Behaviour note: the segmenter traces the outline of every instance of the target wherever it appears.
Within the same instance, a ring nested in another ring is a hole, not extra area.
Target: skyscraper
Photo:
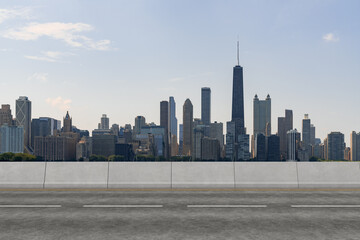
[[[201,121],[202,121],[204,125],[210,125],[211,121],[211,89],[207,87],[203,87],[201,90]]]
[[[310,157],[311,153],[311,148],[312,150],[311,143],[311,121],[308,116],[308,114],[306,114],[305,113],[304,118],[302,121],[302,149],[304,152],[304,158],[300,160],[304,161],[308,161]]]
[[[186,100],[183,106],[183,155],[187,156],[191,156],[192,143],[193,137],[193,106],[190,100],[191,99],[186,99]]]
[[[264,100],[259,100],[258,96],[256,94],[253,101],[254,109],[253,116],[253,131],[254,129],[253,135],[255,136],[259,133],[260,133],[266,136],[270,136],[271,134],[271,100],[270,95],[267,95],[267,98]]]
[[[19,126],[23,126],[24,128],[24,148],[26,152],[31,153],[32,153],[31,144],[31,101],[25,96],[20,96],[16,101],[16,125]]]
[[[278,131],[277,135],[279,136],[280,140],[280,149],[281,159],[287,159],[287,151],[288,147],[287,146],[287,132],[293,129],[293,115],[292,110],[285,110],[285,117],[279,117],[278,120]]]
[[[293,130],[289,130],[287,133],[287,160],[290,161],[297,161],[298,159],[298,154],[300,137],[300,133],[295,129]]]
[[[0,110],[0,126],[1,126],[6,123],[8,126],[12,125],[13,121],[13,118],[11,112],[10,105],[6,104],[2,104]]]
[[[350,145],[351,151],[351,161],[360,161],[360,133],[356,133],[354,130],[351,134],[351,141]]]
[[[106,114],[102,114],[100,125],[99,129],[108,130],[109,130],[110,126],[109,125],[109,119]]]
[[[239,42],[238,45],[237,58],[238,62],[237,64],[233,69],[233,85],[232,106],[232,120],[235,124],[235,140],[237,143],[238,139],[238,135],[245,134],[244,115],[244,101],[243,80],[243,69],[239,64]]]
[[[164,149],[164,157],[167,158],[169,157],[169,130],[168,125],[169,127],[168,112],[168,101],[161,101],[160,104],[160,126],[164,128],[165,133],[164,134]]]
[[[145,126],[146,125],[145,121],[145,117],[141,116],[137,116],[135,119],[134,133],[133,137],[136,137],[136,134],[140,134],[141,130],[141,128]]]
[[[328,134],[327,141],[327,159],[330,160],[343,160],[344,158],[344,151],[345,147],[344,138],[344,134],[343,134],[339,132],[330,132],[332,133]]]
[[[176,104],[173,96],[169,97],[168,114],[168,119],[169,139],[170,155],[173,156],[177,155],[178,153],[177,134],[177,127],[176,108]]]

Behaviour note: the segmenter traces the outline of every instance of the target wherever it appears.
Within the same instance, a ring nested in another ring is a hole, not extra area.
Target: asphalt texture
[[[0,239],[38,239],[69,239],[73,240],[82,239],[202,239],[360,239],[360,191],[0,191]]]

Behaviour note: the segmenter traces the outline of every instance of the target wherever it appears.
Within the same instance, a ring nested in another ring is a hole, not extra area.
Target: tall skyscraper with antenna
[[[243,68],[240,66],[239,61],[239,40],[237,43],[237,64],[233,69],[233,86],[232,107],[232,119],[231,121],[235,123],[235,140],[237,143],[238,137],[238,136],[246,133],[244,123],[244,101],[243,80]]]

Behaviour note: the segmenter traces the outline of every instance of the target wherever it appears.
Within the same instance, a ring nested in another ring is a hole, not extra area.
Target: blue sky
[[[294,126],[300,130],[302,117],[307,112],[317,128],[317,137],[324,138],[331,130],[344,132],[348,144],[351,130],[360,131],[359,91],[360,87],[360,1],[311,0],[297,1],[284,0],[272,1],[265,0],[243,1],[157,1],[153,0],[135,1],[117,1],[73,0],[49,1],[42,0],[24,1],[9,0],[0,2],[0,104],[10,103],[14,114],[15,99],[23,95],[28,96],[33,103],[33,118],[47,116],[62,119],[68,109],[73,118],[73,124],[80,128],[91,130],[96,128],[102,114],[108,114],[111,123],[134,123],[135,116],[143,114],[148,122],[159,123],[159,102],[173,95],[177,105],[177,119],[182,123],[182,106],[186,98],[190,98],[194,106],[194,117],[200,117],[200,87],[212,87],[212,121],[227,122],[231,117],[232,68],[236,63],[236,41],[238,35],[240,42],[240,63],[244,68],[245,106],[245,122],[248,132],[252,132],[252,100],[256,92],[262,100],[269,93],[272,98],[272,133],[277,132],[277,117],[283,116],[286,108],[294,111]]]

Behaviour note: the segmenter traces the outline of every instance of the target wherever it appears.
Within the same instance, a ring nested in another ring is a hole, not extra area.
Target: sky
[[[20,96],[28,96],[32,103],[32,117],[51,117],[62,120],[68,110],[73,119],[73,125],[90,131],[96,128],[102,114],[107,114],[111,124],[116,123],[123,127],[126,123],[134,124],[134,118],[139,115],[145,116],[147,122],[160,123],[160,102],[174,96],[176,102],[178,123],[182,123],[182,107],[187,97],[193,102],[195,117],[201,118],[201,87],[211,87],[211,120],[225,123],[231,120],[232,71],[236,63],[236,41],[240,40],[240,64],[244,69],[245,124],[249,134],[253,132],[253,98],[255,94],[264,100],[269,93],[272,99],[272,133],[277,133],[277,118],[285,115],[285,109],[292,109],[294,114],[294,127],[301,131],[301,122],[306,112],[316,127],[316,137],[323,139],[332,131],[343,132],[348,146],[351,131],[360,131],[360,24],[360,0],[255,0],[251,1],[227,0],[186,0],[178,1],[156,0],[136,0],[132,1],[112,0],[61,0],[56,1],[36,0],[5,0],[0,2],[0,104],[10,104],[15,116],[15,100]]]

